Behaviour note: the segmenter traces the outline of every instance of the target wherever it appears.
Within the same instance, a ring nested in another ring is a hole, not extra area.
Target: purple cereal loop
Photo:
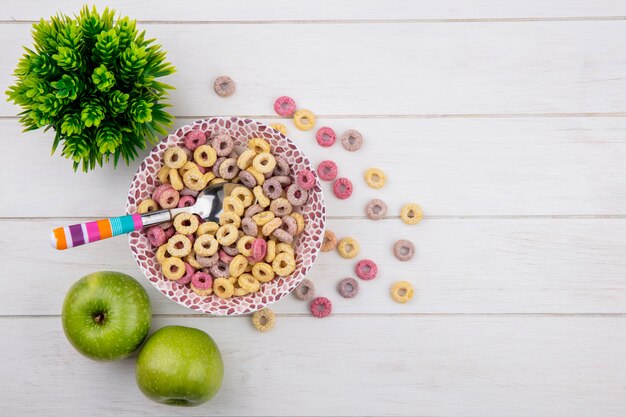
[[[195,198],[199,193],[199,191],[188,189],[190,188],[184,188],[179,192],[180,196],[191,196]]]
[[[288,176],[290,173],[290,167],[287,161],[283,158],[279,156],[275,156],[276,164],[273,173],[276,176]]]
[[[214,90],[217,95],[221,97],[228,97],[234,94],[236,89],[236,85],[234,81],[231,77],[227,76],[219,76],[214,82]]]
[[[262,186],[263,192],[264,190],[265,195],[271,199],[276,199],[281,196],[283,191],[282,186],[276,179],[272,178],[266,180]]]
[[[169,184],[163,184],[156,187],[151,196],[152,200],[158,203],[160,197],[163,191],[169,189],[173,189],[173,187]]]
[[[296,298],[303,301],[311,299],[315,296],[315,288],[312,282],[308,279],[303,279],[298,286],[294,289],[293,293]]]
[[[304,190],[308,190],[315,186],[315,177],[313,173],[307,169],[302,169],[296,174],[296,179],[298,186]]]
[[[267,173],[263,173],[264,177],[266,180],[272,177],[273,177],[273,172],[269,172]]]
[[[359,289],[359,283],[353,278],[348,277],[341,280],[339,283],[337,288],[340,295],[344,298],[352,298],[358,295]]]
[[[258,227],[256,223],[250,218],[252,217],[244,217],[241,222],[241,226],[243,231],[246,235],[256,237],[258,234]]]
[[[234,147],[234,143],[232,138],[228,135],[224,134],[221,134],[211,139],[211,145],[215,150],[217,156],[221,156],[225,157],[229,155],[233,151]]]
[[[213,280],[210,274],[203,272],[195,272],[191,278],[191,282],[193,286],[199,289],[204,290],[211,288],[213,283]]]
[[[282,217],[282,219],[283,223],[281,224],[280,228],[288,233],[292,236],[296,236],[295,235],[297,231],[297,223],[295,219],[290,215],[286,215]]]
[[[370,219],[375,220],[379,220],[385,217],[387,210],[387,206],[385,202],[379,199],[374,199],[367,203],[365,208],[366,216]]]
[[[184,146],[188,149],[192,151],[196,149],[199,146],[206,144],[207,140],[205,133],[201,131],[197,130],[192,130],[186,134],[184,141]]]
[[[220,157],[216,159],[216,161],[213,166],[212,169],[213,174],[217,177],[219,177],[219,168],[223,161],[224,161],[228,158],[224,157]]]
[[[178,208],[189,207],[194,205],[196,201],[194,197],[189,195],[185,195],[180,198],[178,204]]]
[[[228,255],[223,249],[218,252],[219,256],[219,260],[227,264],[230,264],[232,261],[234,257],[229,255]]]
[[[221,261],[218,261],[216,264],[210,267],[210,271],[212,276],[216,278],[228,277],[230,275],[229,270],[229,265]]]
[[[170,225],[170,227],[164,230],[165,236],[168,241],[176,232],[174,227]]]
[[[158,226],[153,226],[148,228],[146,234],[149,241],[153,247],[158,247],[166,243],[167,239],[164,231]]]
[[[273,106],[276,113],[281,116],[286,117],[292,117],[296,110],[296,104],[294,100],[290,97],[286,96],[281,96],[276,99]]]
[[[323,147],[330,147],[335,143],[336,139],[336,133],[332,128],[328,127],[321,127],[316,134],[316,140],[319,145]]]
[[[236,241],[230,245],[224,246],[222,246],[222,250],[227,254],[234,257],[235,256],[239,254],[239,251],[237,247],[237,241]]]
[[[292,184],[292,179],[288,176],[285,175],[281,176],[274,176],[272,179],[276,180],[283,188]]]
[[[324,297],[317,297],[311,302],[310,306],[310,310],[313,315],[318,318],[322,318],[327,316],[331,314],[332,308],[332,302],[328,298]]]
[[[338,171],[336,163],[330,160],[326,160],[321,162],[318,166],[317,171],[319,178],[326,181],[330,181],[336,178]]]
[[[272,233],[271,236],[275,238],[279,241],[283,243],[291,244],[293,241],[293,236],[286,231],[282,229],[278,228],[279,229],[275,229]]]
[[[414,256],[415,252],[415,245],[409,240],[402,239],[395,242],[393,246],[393,253],[396,258],[401,261],[409,261]]]
[[[244,217],[251,217],[265,210],[263,208],[258,204],[253,204],[245,210],[244,215]]]
[[[218,170],[219,176],[224,179],[229,180],[235,178],[239,172],[239,168],[237,165],[237,160],[234,158],[228,158],[223,161],[220,166]]]
[[[253,241],[251,249],[251,258],[257,262],[263,260],[266,254],[267,250],[267,243],[263,238],[258,238]]]
[[[278,198],[270,202],[270,211],[274,213],[277,217],[281,217],[289,214],[292,212],[293,208],[289,201],[283,198]]]
[[[352,195],[353,189],[352,183],[349,179],[345,178],[338,178],[333,184],[333,192],[335,196],[339,199],[347,199]]]
[[[249,172],[245,170],[239,172],[239,178],[241,182],[241,184],[249,188],[254,188],[257,184],[256,177],[255,179],[254,175]]]
[[[348,151],[353,152],[360,149],[363,143],[363,138],[361,134],[356,129],[350,129],[342,134],[341,139],[342,146]]]
[[[371,280],[376,278],[378,270],[376,264],[372,260],[368,259],[363,259],[356,264],[355,268],[355,272],[358,277],[363,280]]]
[[[158,202],[161,207],[165,209],[176,208],[180,197],[178,192],[172,188],[171,189],[167,189],[162,192],[159,198]]]
[[[220,254],[216,253],[214,255],[207,257],[196,254],[195,257],[197,262],[204,267],[211,267],[215,265],[219,260],[219,255]]]
[[[292,206],[300,206],[306,203],[308,196],[308,192],[302,189],[296,184],[291,184],[287,189],[287,198],[289,202],[290,202]]]
[[[170,220],[169,222],[167,222],[159,224],[159,228],[160,227],[164,230],[166,230],[170,228],[172,228],[173,224]]]

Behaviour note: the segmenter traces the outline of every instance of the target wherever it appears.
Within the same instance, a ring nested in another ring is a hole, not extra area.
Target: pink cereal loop
[[[358,262],[355,267],[355,272],[358,277],[363,280],[371,280],[376,278],[378,270],[376,265],[371,259],[365,259]]]
[[[322,127],[316,132],[316,137],[317,143],[321,146],[326,147],[330,147],[335,143],[336,139],[336,133],[332,128],[328,127]]]
[[[204,132],[197,130],[191,130],[185,137],[184,142],[184,146],[188,149],[192,151],[198,147],[207,143],[207,139],[205,135]]]
[[[265,240],[260,238],[258,238],[253,241],[251,249],[252,258],[256,260],[257,262],[261,260],[265,257],[267,249],[267,244]]]
[[[336,178],[338,172],[336,163],[330,160],[326,160],[321,162],[318,166],[317,171],[319,178],[326,181],[331,181]]]
[[[166,243],[167,239],[166,233],[158,225],[148,228],[146,233],[149,241],[153,247],[158,247]]]
[[[348,198],[352,195],[353,188],[352,184],[350,180],[346,178],[338,178],[333,184],[333,192],[336,197],[343,200]]]
[[[310,190],[315,184],[315,177],[312,172],[307,169],[303,169],[298,172],[296,177],[297,183],[302,189],[306,190]]]
[[[180,198],[178,204],[178,208],[189,207],[194,205],[196,200],[193,196],[186,195],[181,197]]]
[[[310,307],[311,312],[315,317],[322,318],[327,316],[331,314],[332,308],[332,303],[328,298],[324,297],[317,297],[311,302]]]
[[[230,264],[233,259],[233,256],[228,255],[224,250],[220,250],[219,253],[219,260],[227,264]]]
[[[213,283],[213,279],[209,273],[199,271],[195,272],[191,278],[191,282],[193,286],[201,290],[205,290],[211,288]]]
[[[155,189],[152,194],[152,200],[156,202],[158,202],[159,199],[164,190],[173,189],[173,187],[169,184],[162,184],[155,188]]]
[[[196,271],[190,264],[185,262],[184,264],[185,268],[185,275],[183,275],[183,277],[175,281],[179,284],[186,284],[190,282],[191,282],[192,277]]]
[[[296,104],[294,100],[290,97],[286,96],[282,96],[277,98],[274,104],[274,109],[277,114],[284,117],[292,117],[296,110]]]

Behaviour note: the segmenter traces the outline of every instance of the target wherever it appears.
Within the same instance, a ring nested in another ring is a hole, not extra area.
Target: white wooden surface
[[[626,415],[626,77],[626,1],[523,1],[328,1],[300,4],[284,0],[179,2],[110,0],[107,4],[138,19],[142,28],[162,42],[179,71],[167,80],[178,87],[171,97],[177,126],[209,115],[246,115],[275,122],[271,104],[276,95],[289,94],[319,115],[319,122],[340,131],[353,126],[365,135],[364,149],[352,155],[337,147],[327,152],[315,144],[312,133],[299,132],[288,122],[289,132],[314,162],[331,157],[356,184],[355,196],[343,203],[328,195],[329,227],[341,235],[353,235],[362,243],[362,254],[379,262],[380,278],[363,284],[359,298],[343,301],[333,289],[340,278],[351,274],[352,263],[324,253],[310,273],[320,293],[334,299],[334,316],[320,321],[308,316],[306,305],[290,297],[273,306],[278,315],[277,328],[265,335],[252,329],[248,318],[215,318],[194,314],[164,298],[142,279],[123,238],[61,253],[48,248],[47,237],[52,226],[122,213],[128,184],[137,165],[74,175],[67,160],[49,154],[51,134],[20,132],[13,105],[0,102],[2,204],[0,208],[0,240],[3,289],[0,293],[0,416],[235,415],[590,416]],[[60,305],[69,286],[84,273],[112,268],[135,276],[145,285],[154,303],[154,329],[169,323],[201,327],[216,339],[226,360],[226,379],[218,396],[205,406],[188,410],[161,406],[143,398],[133,381],[134,359],[105,365],[86,360],[72,350],[60,329]],[[83,4],[78,0],[49,1],[4,1],[0,11],[0,91],[7,88],[22,45],[30,44],[30,23],[61,10],[72,13]],[[403,278],[414,282],[416,298],[406,306],[393,303],[387,295],[390,283]],[[398,208],[408,200],[422,203],[427,217],[419,226],[407,227],[397,219]],[[390,245],[396,238],[412,238],[419,251],[412,263],[400,263],[391,256]],[[389,218],[377,223],[363,219],[363,203],[376,195],[390,205]],[[383,168],[391,179],[381,191],[368,190],[360,176],[370,165]],[[212,79],[221,74],[231,75],[238,83],[237,95],[225,100],[211,92]]]

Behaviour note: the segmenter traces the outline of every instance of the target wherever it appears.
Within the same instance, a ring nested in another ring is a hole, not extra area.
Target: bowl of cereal
[[[304,278],[315,261],[322,244],[325,224],[325,205],[319,181],[309,161],[293,142],[281,133],[262,123],[250,119],[214,117],[182,126],[162,140],[141,163],[130,185],[126,209],[128,214],[193,205],[199,190],[206,186],[226,182],[242,185],[230,201],[218,223],[178,214],[173,221],[129,234],[131,252],[146,278],[163,294],[175,302],[190,309],[214,315],[238,315],[256,311],[290,293]]]

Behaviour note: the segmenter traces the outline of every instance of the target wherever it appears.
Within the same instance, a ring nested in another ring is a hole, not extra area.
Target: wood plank
[[[6,415],[39,416],[188,415],[367,415],[466,416],[623,416],[626,411],[623,350],[626,345],[626,318],[588,317],[434,317],[430,318],[337,317],[323,320],[280,317],[275,329],[266,334],[257,333],[246,318],[222,319],[156,319],[153,328],[171,324],[198,327],[210,333],[221,348],[225,364],[225,377],[222,389],[210,403],[196,408],[177,408],[161,406],[143,397],[134,383],[134,358],[114,363],[96,363],[82,357],[65,341],[59,318],[17,319],[0,318],[0,353],[3,359],[0,399]]]
[[[318,123],[331,126],[340,133],[351,127],[359,129],[365,137],[365,145],[356,153],[346,152],[338,143],[329,150],[316,145],[313,132],[300,132],[288,121],[290,135],[316,165],[324,159],[333,159],[338,163],[341,175],[353,179],[355,190],[351,199],[341,201],[332,196],[330,184],[323,184],[329,216],[364,216],[363,208],[369,199],[377,197],[388,202],[390,216],[397,216],[403,203],[414,201],[422,204],[427,216],[454,215],[601,215],[625,213],[626,177],[626,118],[401,119],[322,119]],[[7,149],[18,149],[26,158],[18,159],[13,152],[0,152],[0,177],[9,179],[18,174],[19,181],[4,181],[3,191],[21,204],[0,204],[0,217],[40,217],[115,216],[123,212],[128,186],[140,161],[129,167],[123,166],[114,171],[112,165],[88,174],[72,172],[70,162],[57,155],[50,159],[49,152],[53,134],[37,132],[22,134],[15,120],[0,120]],[[381,167],[390,178],[385,188],[378,190],[369,189],[361,177],[369,166]],[[188,124],[192,119],[180,119],[176,125]]]
[[[172,3],[162,0],[151,1],[145,0],[133,1],[113,0],[90,2],[101,8],[108,6],[140,20],[161,21],[264,21],[287,20],[301,21],[320,20],[350,20],[371,19],[376,20],[399,19],[471,19],[530,18],[626,16],[626,7],[621,0],[606,0],[590,2],[583,0],[568,1],[564,0],[546,2],[538,0],[520,2],[511,0],[480,0],[469,3],[462,0],[449,0],[434,2],[403,0],[386,1],[383,8],[380,3],[373,0],[356,1],[329,1],[316,3],[314,7],[294,7],[292,2],[285,0],[271,0],[260,3],[241,0],[230,1],[220,0],[197,2],[190,0],[181,0],[176,2],[176,7],[170,7]],[[43,4],[34,0],[28,0],[19,2],[9,2],[0,9],[0,20],[34,20],[54,14],[59,10],[69,13],[79,10],[84,3],[78,0],[66,0]]]
[[[423,24],[404,23],[392,26],[382,23],[298,25],[287,24],[265,25],[187,25],[143,24],[142,28],[162,42],[178,72],[165,80],[178,88],[172,94],[173,114],[189,116],[212,114],[229,115],[273,115],[272,102],[276,96],[286,94],[296,98],[301,108],[309,108],[321,115],[412,114],[482,114],[624,112],[624,94],[626,82],[621,70],[626,66],[626,55],[621,41],[626,35],[626,26],[620,21],[559,22]],[[21,45],[31,44],[29,25],[0,24],[1,53],[6,63],[16,62],[22,52]],[[238,94],[228,99],[221,99],[212,92],[212,83],[215,77],[224,74],[232,76],[238,84]],[[0,90],[4,91],[13,81],[8,68],[0,73]],[[11,103],[1,102],[0,116],[13,116],[19,111]],[[277,64],[269,64],[268,57],[277,57]]]
[[[623,278],[626,265],[626,244],[623,237],[626,233],[626,219],[492,219],[474,220],[446,219],[428,220],[410,228],[396,219],[381,221],[331,219],[327,226],[340,237],[351,235],[361,243],[361,254],[353,261],[341,259],[336,253],[322,253],[309,275],[317,288],[317,294],[332,299],[336,314],[470,314],[583,313],[626,314],[626,283]],[[186,314],[191,312],[163,296],[144,279],[132,258],[125,238],[116,238],[60,253],[49,246],[49,232],[55,226],[74,223],[77,219],[49,220],[0,220],[0,262],[3,266],[4,291],[0,292],[0,315],[59,315],[66,291],[79,277],[98,270],[116,270],[135,276],[148,289],[156,314]],[[342,299],[335,290],[340,278],[354,275],[353,269],[357,259],[371,258],[379,265],[379,277],[372,281],[362,282],[359,297],[349,300]],[[397,280],[408,280],[414,284],[416,297],[407,305],[396,304],[389,296],[389,287]],[[391,254],[392,243],[401,238],[411,239],[417,247],[417,256],[408,263],[398,261]],[[308,314],[308,305],[289,295],[272,307],[278,314]]]

